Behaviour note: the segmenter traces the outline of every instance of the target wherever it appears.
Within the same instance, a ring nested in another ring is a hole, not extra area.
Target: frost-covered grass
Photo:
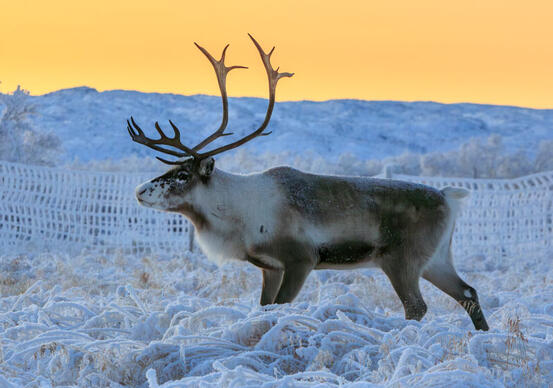
[[[530,252],[527,257],[481,257],[457,258],[457,266],[465,279],[478,290],[491,330],[485,333],[475,331],[466,313],[452,299],[422,280],[422,288],[429,310],[422,322],[404,321],[402,307],[387,279],[378,270],[313,271],[295,303],[262,307],[258,304],[261,280],[260,272],[249,264],[233,263],[218,268],[198,253],[175,257],[85,253],[75,256],[53,253],[0,256],[0,387],[82,386],[87,387],[140,386],[146,387],[207,386],[257,387],[334,385],[407,387],[422,386],[495,387],[548,386],[553,380],[553,254],[537,257]]]

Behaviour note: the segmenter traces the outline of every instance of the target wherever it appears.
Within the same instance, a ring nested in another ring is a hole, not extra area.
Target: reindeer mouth
[[[144,205],[152,207],[154,204],[155,203],[149,202],[147,201],[137,197],[137,199],[140,205]]]

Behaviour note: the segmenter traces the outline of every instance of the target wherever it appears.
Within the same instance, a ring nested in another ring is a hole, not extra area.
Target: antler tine
[[[292,77],[294,73],[286,73],[288,72],[279,73],[278,70],[274,70],[270,62],[270,58],[275,48],[272,48],[269,53],[265,53],[257,41],[253,38],[252,34],[248,34],[256,47],[259,53],[267,73],[269,85],[269,103],[264,121],[258,129],[246,136],[234,142],[207,152],[199,154],[199,158],[206,158],[237,147],[249,141],[258,136],[267,135],[271,133],[263,133],[263,132],[269,123],[272,113],[274,107],[276,90],[276,86],[279,79],[285,77]],[[223,53],[223,59],[224,57],[224,51]]]
[[[222,121],[218,129],[212,134],[197,145],[193,147],[194,151],[200,150],[219,137],[231,135],[233,133],[223,133],[228,123],[228,100],[226,88],[226,77],[229,71],[239,68],[248,68],[244,66],[233,66],[227,67],[224,63],[227,48],[230,47],[228,43],[222,51],[221,59],[218,61],[213,58],[208,51],[196,43],[194,43],[198,48],[208,59],[214,68],[217,78],[222,100],[223,110],[223,116]]]
[[[160,139],[153,139],[146,137],[143,131],[134,120],[134,119],[131,115],[130,122],[127,120],[128,127],[127,128],[132,140],[140,144],[146,145],[148,147],[160,152],[179,157],[183,157],[189,155],[191,155],[197,158],[199,157],[198,153],[182,144],[180,140],[180,132],[176,126],[170,121],[169,121],[175,133],[172,138],[168,137],[163,131],[157,122],[155,123],[155,127],[160,136]],[[164,145],[176,148],[185,152],[180,152],[165,148],[160,145]]]

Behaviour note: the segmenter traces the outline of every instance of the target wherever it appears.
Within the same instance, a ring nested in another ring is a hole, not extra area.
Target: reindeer
[[[462,198],[468,195],[468,190],[450,187],[439,190],[428,186],[398,181],[359,177],[324,176],[307,173],[288,167],[276,167],[263,172],[249,175],[230,174],[214,167],[214,156],[237,147],[257,137],[264,136],[274,107],[276,84],[282,78],[294,75],[273,69],[270,59],[275,47],[266,54],[256,40],[250,35],[267,72],[269,87],[269,100],[264,122],[254,131],[240,139],[205,152],[199,152],[215,140],[232,134],[224,132],[228,121],[228,105],[226,87],[226,77],[229,71],[243,66],[227,67],[224,63],[227,45],[217,61],[204,48],[195,43],[214,68],[222,98],[223,116],[219,128],[195,146],[189,147],[182,144],[178,127],[169,120],[175,135],[168,137],[156,121],[155,127],[161,138],[148,138],[132,117],[127,121],[129,133],[133,141],[178,158],[175,162],[156,157],[173,168],[164,174],[136,187],[136,198],[141,205],[163,211],[180,213],[189,219],[195,227],[199,244],[208,257],[216,261],[231,259],[248,262],[261,269],[263,280],[260,305],[289,303],[296,297],[310,272],[315,269],[345,269],[379,267],[388,277],[403,305],[406,319],[422,320],[427,308],[419,288],[419,280],[421,276],[460,303],[468,313],[476,329],[489,330],[475,290],[458,276],[452,262],[451,243],[456,217]]]

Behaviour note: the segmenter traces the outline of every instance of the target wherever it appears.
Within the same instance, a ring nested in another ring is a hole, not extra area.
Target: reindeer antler
[[[195,44],[209,60],[213,66],[216,73],[221,94],[223,109],[223,117],[220,127],[214,132],[195,146],[190,148],[182,144],[180,140],[180,130],[169,120],[175,134],[172,138],[167,137],[156,121],[155,126],[161,138],[156,140],[146,137],[143,131],[136,123],[132,117],[130,122],[127,120],[129,134],[134,141],[147,146],[155,150],[171,155],[179,157],[190,156],[200,160],[223,152],[237,147],[251,140],[256,137],[270,134],[271,132],[263,133],[269,123],[274,108],[276,85],[279,79],[283,77],[291,77],[294,73],[279,73],[278,68],[275,71],[270,64],[270,58],[275,48],[273,47],[269,53],[265,53],[257,41],[248,33],[259,53],[267,73],[269,85],[269,102],[264,121],[258,129],[246,136],[236,141],[221,147],[216,148],[210,151],[202,153],[196,152],[220,137],[231,135],[231,133],[223,133],[228,123],[228,99],[226,89],[226,76],[230,70],[237,68],[247,68],[243,66],[236,66],[226,67],[224,61],[228,44],[223,50],[220,61],[215,60],[204,48],[195,43]],[[169,161],[156,157],[161,161],[168,164],[180,164],[179,161]],[[176,151],[162,147],[162,145],[173,147],[183,152]]]
[[[227,48],[230,47],[228,43],[222,51],[221,59],[217,61],[202,47],[195,43],[194,43],[202,52],[206,56],[213,66],[216,73],[221,94],[223,107],[223,118],[220,126],[216,131],[193,148],[194,151],[201,149],[214,140],[219,137],[224,136],[232,135],[232,133],[224,133],[224,129],[226,128],[228,121],[228,101],[226,89],[226,77],[229,71],[234,69],[241,68],[248,69],[244,66],[236,66],[226,67],[224,63]]]
[[[131,115],[130,123],[127,119],[127,129],[133,141],[147,146],[155,150],[178,157],[183,157],[189,155],[196,157],[200,157],[194,150],[187,147],[180,142],[180,132],[176,126],[169,119],[169,122],[174,131],[174,136],[171,138],[167,137],[156,121],[154,126],[160,135],[160,139],[157,140],[146,137],[142,129],[137,125],[132,116]],[[159,146],[161,145],[167,145],[181,150],[185,152],[176,151]],[[160,161],[171,164],[173,163],[157,157]]]
[[[279,73],[278,68],[275,70],[271,67],[270,58],[275,48],[274,46],[268,54],[264,52],[258,42],[254,39],[252,35],[248,34],[258,50],[267,73],[269,85],[269,102],[264,121],[258,129],[246,136],[234,142],[199,155],[202,158],[212,156],[237,147],[249,141],[258,136],[267,135],[271,133],[263,133],[264,129],[268,126],[272,113],[274,107],[276,91],[276,86],[279,79],[283,77],[292,77],[294,73]]]

